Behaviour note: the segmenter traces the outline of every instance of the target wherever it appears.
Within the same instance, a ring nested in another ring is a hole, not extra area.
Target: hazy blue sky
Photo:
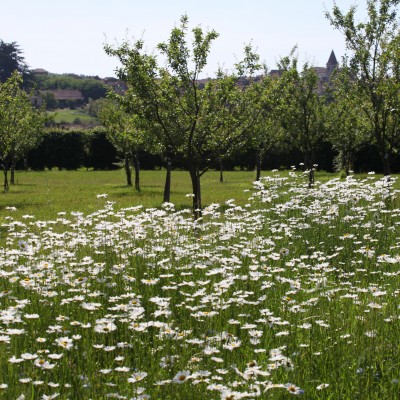
[[[332,10],[334,0],[196,0],[140,0],[67,0],[13,0],[2,2],[0,18],[0,39],[6,42],[17,42],[24,53],[25,59],[30,68],[42,68],[55,73],[74,73],[87,75],[114,76],[114,71],[118,64],[117,60],[106,55],[102,47],[105,42],[116,44],[127,38],[143,38],[149,51],[153,50],[157,43],[167,40],[171,30],[185,12],[188,16],[190,28],[199,25],[206,29],[215,29],[220,35],[212,47],[208,65],[204,75],[213,76],[219,64],[229,70],[241,56],[244,44],[251,41],[269,68],[275,68],[277,59],[288,54],[294,45],[298,45],[299,60],[307,60],[317,66],[325,65],[333,48],[339,61],[346,51],[342,35],[333,29],[324,15],[325,10]],[[335,0],[341,9],[347,11],[352,4],[358,4],[360,20],[365,18],[365,0]]]

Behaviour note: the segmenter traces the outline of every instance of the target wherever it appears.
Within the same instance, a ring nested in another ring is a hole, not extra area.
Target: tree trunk
[[[390,157],[389,153],[385,152],[384,154],[383,152],[382,158],[383,168],[383,172],[384,176],[390,176],[391,174]]]
[[[314,166],[314,155],[313,151],[307,151],[305,154],[305,160],[304,164],[305,164],[306,171],[308,171],[308,188],[312,188],[314,184],[315,179],[314,174],[315,173]]]
[[[259,181],[261,177],[261,162],[262,164],[261,156],[260,152],[257,152],[256,159],[256,181]]]
[[[347,161],[345,165],[345,173],[346,177],[348,177],[350,173],[350,163],[347,159]]]
[[[10,183],[11,185],[15,185],[15,164],[13,163],[11,164],[10,173]]]
[[[223,163],[221,158],[219,159],[220,175],[220,180],[219,178],[220,183],[223,183],[224,182],[223,175]]]
[[[341,169],[344,169],[346,177],[347,176],[349,176],[349,161],[348,163],[349,158],[348,154],[344,149],[342,152]]]
[[[138,156],[136,154],[135,159],[135,189],[138,191],[140,191],[140,165]]]
[[[315,173],[314,168],[313,168],[309,170],[309,181],[308,185],[309,189],[313,187],[315,180]]]
[[[132,186],[131,171],[130,166],[129,159],[128,155],[125,155],[124,161],[124,165],[126,174],[127,184],[128,186]]]
[[[167,164],[166,177],[164,192],[164,202],[170,202],[170,197],[171,179],[171,162],[168,158],[167,160]]]
[[[9,190],[8,175],[8,166],[5,164],[3,164],[4,181],[4,191],[8,191]]]
[[[202,217],[201,193],[200,176],[200,172],[198,164],[194,164],[190,166],[189,170],[192,184],[193,196],[193,205],[192,207],[193,213],[195,220],[196,220]]]
[[[354,169],[353,168],[353,155],[352,151],[348,151],[347,153],[346,151],[345,166],[345,172],[346,176],[349,176],[350,174],[350,170]]]

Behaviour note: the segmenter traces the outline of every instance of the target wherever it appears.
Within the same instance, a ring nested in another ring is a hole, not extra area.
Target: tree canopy
[[[247,117],[251,114],[250,89],[245,90],[237,84],[240,77],[251,74],[259,68],[258,57],[252,50],[250,46],[246,46],[244,60],[237,64],[234,73],[229,74],[220,70],[217,74],[217,78],[200,83],[200,75],[206,65],[212,42],[219,36],[214,30],[205,32],[199,26],[192,29],[193,38],[191,45],[187,42],[188,30],[188,18],[185,14],[180,20],[180,27],[173,27],[168,41],[160,43],[157,47],[158,53],[165,61],[162,65],[155,54],[144,52],[144,42],[140,39],[132,45],[127,42],[116,48],[106,45],[105,50],[108,55],[117,57],[122,66],[117,72],[118,77],[128,85],[128,92],[123,96],[114,96],[127,110],[134,104],[138,112],[153,125],[152,134],[156,136],[166,156],[172,158],[180,158],[187,166],[191,177],[193,194],[193,209],[197,218],[201,213],[200,177],[210,166],[210,160],[229,151],[243,141],[250,121]]]
[[[31,104],[29,95],[25,91],[20,88],[22,81],[21,75],[16,71],[0,86],[0,159],[4,174],[4,189],[8,191],[8,181],[7,174],[10,167],[29,150],[37,145],[40,139],[42,130],[47,119],[44,109],[36,109]]]
[[[27,82],[29,75],[28,65],[26,63],[24,58],[23,53],[19,46],[16,42],[7,43],[0,39],[0,82],[4,83],[8,78],[10,78],[14,71],[17,71],[23,75],[23,81]]]
[[[326,136],[325,121],[325,98],[320,91],[320,80],[314,68],[306,63],[303,66],[299,71],[297,57],[288,56],[281,60],[280,65],[283,72],[278,83],[280,96],[279,109],[280,119],[285,131],[293,146],[297,147],[303,154],[305,167],[309,172],[309,183],[312,184],[314,179],[314,166],[317,147]]]
[[[390,175],[390,159],[394,152],[398,150],[399,142],[398,122],[399,118],[398,104],[399,90],[399,76],[398,72],[399,64],[399,21],[397,8],[400,3],[400,0],[367,0],[367,10],[368,16],[365,22],[355,22],[356,7],[352,6],[347,13],[343,13],[336,4],[331,12],[326,15],[332,25],[344,35],[349,56],[349,72],[356,83],[355,90],[373,136],[377,144],[382,161],[385,175]]]
[[[124,165],[127,179],[127,185],[132,186],[130,165],[133,161],[135,169],[135,186],[136,190],[140,191],[139,168],[139,152],[144,146],[144,132],[142,126],[142,122],[137,114],[125,112],[118,104],[111,100],[105,100],[100,103],[98,115],[100,121],[106,129],[108,138],[124,161]]]

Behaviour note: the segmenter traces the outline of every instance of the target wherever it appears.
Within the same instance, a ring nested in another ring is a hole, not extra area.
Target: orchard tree
[[[250,140],[250,147],[255,151],[255,159],[256,181],[260,180],[262,163],[267,153],[271,150],[280,146],[283,140],[283,132],[278,113],[280,99],[279,94],[279,83],[277,79],[266,73],[257,83],[258,90],[254,92],[255,96],[253,99],[254,103],[252,109],[257,113],[257,117],[249,134]]]
[[[237,84],[240,77],[251,74],[259,67],[258,58],[253,52],[250,46],[246,47],[244,60],[238,63],[234,75],[219,71],[216,78],[201,85],[199,78],[206,65],[212,42],[219,36],[215,31],[203,32],[202,27],[196,27],[192,30],[193,40],[191,45],[187,44],[188,16],[181,16],[180,26],[172,29],[169,40],[158,45],[157,49],[164,61],[161,65],[155,54],[148,54],[143,49],[144,44],[142,40],[137,41],[132,45],[126,42],[116,49],[106,45],[105,50],[108,55],[117,57],[122,66],[117,71],[118,78],[127,83],[128,89],[125,95],[119,97],[119,101],[127,107],[131,104],[138,104],[138,110],[149,122],[153,128],[152,132],[163,149],[166,158],[180,159],[186,164],[191,177],[193,196],[193,210],[196,219],[201,216],[201,197],[200,178],[209,167],[211,162],[241,143],[250,124],[246,119],[248,112],[247,108],[250,104],[246,96],[247,90],[241,89]]]
[[[140,176],[139,151],[143,148],[144,140],[144,135],[138,115],[124,111],[118,104],[111,100],[102,101],[98,111],[99,120],[106,129],[108,138],[122,157],[123,158],[127,181],[127,186],[132,186],[131,171],[130,166],[132,161],[135,169],[135,189],[140,192]]]
[[[278,110],[283,128],[287,134],[289,139],[293,146],[299,149],[303,154],[305,167],[309,174],[309,184],[310,188],[314,181],[315,160],[317,147],[326,136],[325,119],[325,111],[326,99],[321,94],[320,80],[315,68],[305,63],[301,71],[298,70],[298,59],[291,55],[282,59],[279,66],[283,70],[282,75],[278,80],[280,87],[279,91],[280,99],[280,103]]]
[[[281,125],[273,115],[269,114],[259,121],[254,127],[251,132],[252,146],[255,151],[255,161],[256,181],[259,181],[261,177],[261,171],[263,162],[269,152],[270,152],[274,149],[278,149],[283,143],[284,132]]]
[[[349,65],[356,83],[356,89],[363,112],[367,119],[378,147],[383,166],[384,175],[391,175],[390,161],[393,153],[398,150],[398,112],[393,108],[398,102],[398,91],[399,77],[395,67],[399,65],[399,52],[398,7],[400,0],[367,0],[367,12],[368,16],[365,22],[355,22],[356,7],[352,6],[347,13],[343,13],[335,3],[332,12],[325,14],[332,25],[344,35],[347,49],[350,53]]]
[[[230,74],[218,70],[217,78],[208,81],[202,90],[204,95],[203,110],[203,115],[198,124],[199,131],[198,136],[204,143],[201,153],[196,153],[200,167],[200,177],[207,171],[211,164],[216,161],[220,163],[220,181],[223,182],[222,167],[222,161],[248,148],[251,143],[256,125],[264,120],[264,110],[259,105],[261,96],[263,96],[266,79],[259,77],[244,77],[243,63],[236,65],[237,73]],[[250,47],[246,47],[245,52],[248,56],[253,57]]]
[[[8,175],[9,167],[15,167],[15,163],[31,149],[37,146],[41,137],[45,123],[48,119],[44,110],[34,108],[31,104],[29,96],[24,90],[20,89],[22,77],[16,70],[5,83],[0,84],[0,158],[2,165],[4,176],[4,190],[9,190]]]
[[[387,106],[390,110],[388,118],[388,146],[390,150],[390,154],[399,154],[400,150],[400,30],[397,35],[393,39],[390,44],[390,49],[386,54],[390,57],[389,64],[390,62],[391,75],[387,77],[383,90],[388,94],[387,102]]]
[[[337,153],[337,165],[339,169],[344,171],[347,176],[353,167],[354,155],[359,148],[369,140],[369,134],[367,122],[363,110],[363,104],[360,103],[357,95],[356,84],[349,69],[345,67],[335,71],[331,81],[329,92],[330,101],[327,107],[327,117],[326,122],[328,135],[328,139]]]

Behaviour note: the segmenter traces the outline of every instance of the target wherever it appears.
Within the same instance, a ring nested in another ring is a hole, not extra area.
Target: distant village
[[[60,108],[68,107],[68,105],[72,100],[76,106],[83,106],[86,100],[79,89],[56,89],[50,90],[39,90],[32,99],[32,103],[36,106],[40,107],[43,103],[46,94],[51,93],[57,101]],[[332,50],[325,67],[319,66],[314,67],[320,79],[320,85],[321,91],[324,84],[329,81],[331,75],[335,69],[339,64],[336,58],[334,51]],[[106,87],[110,88],[119,93],[124,93],[127,88],[126,84],[122,81],[114,77],[109,77],[101,78],[95,77],[103,82]],[[48,76],[50,72],[41,68],[37,68],[30,71],[35,77]],[[268,73],[273,76],[281,76],[283,70],[273,69]],[[244,77],[239,80],[239,85],[246,86],[247,79]],[[204,85],[208,79],[202,79],[198,81],[200,86]]]
[[[64,89],[58,89],[38,90],[32,98],[33,106],[41,107],[47,94],[52,94],[57,102],[60,109],[61,108],[69,107],[69,105],[72,101],[77,106],[83,106],[85,102],[85,99],[82,93],[79,89],[74,89],[66,88]],[[99,78],[95,76],[95,79],[99,79],[107,88],[111,88],[118,93],[124,93],[127,88],[126,84],[114,77]],[[45,77],[50,75],[50,72],[41,68],[37,68],[30,71],[34,77]]]

